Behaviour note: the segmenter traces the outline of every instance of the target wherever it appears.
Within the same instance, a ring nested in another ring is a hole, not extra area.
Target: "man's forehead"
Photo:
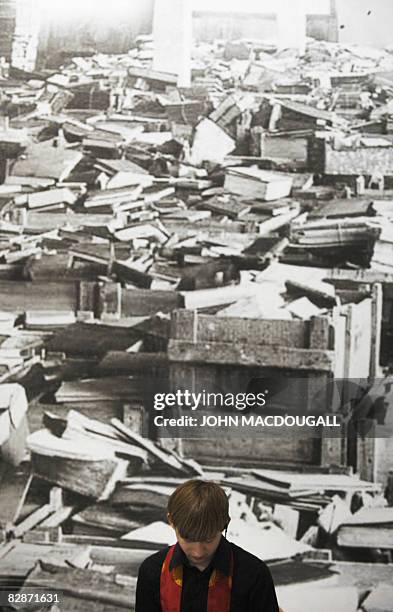
[[[181,538],[183,540],[189,543],[200,543],[198,544],[210,543],[216,539],[216,538],[221,537],[221,532],[217,532],[211,535],[206,536],[205,535],[203,539],[198,539],[187,537],[187,535],[183,535],[176,530],[177,536]]]

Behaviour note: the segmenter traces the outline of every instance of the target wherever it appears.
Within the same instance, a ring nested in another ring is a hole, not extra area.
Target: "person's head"
[[[168,503],[168,521],[174,529],[179,544],[191,563],[202,566],[208,564],[213,556],[219,544],[221,537],[221,532],[227,527],[230,520],[228,499],[223,489],[215,483],[201,480],[190,480],[177,487],[170,497]]]

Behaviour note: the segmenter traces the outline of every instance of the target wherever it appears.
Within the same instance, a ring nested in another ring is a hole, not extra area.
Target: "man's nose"
[[[192,555],[196,557],[200,557],[204,556],[206,551],[205,547],[203,543],[194,543],[193,547],[192,548]]]

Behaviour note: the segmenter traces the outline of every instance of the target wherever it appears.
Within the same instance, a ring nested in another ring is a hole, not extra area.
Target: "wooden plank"
[[[154,459],[165,466],[166,469],[192,476],[200,475],[202,472],[196,465],[192,466],[188,465],[187,461],[182,460],[173,454],[160,449],[156,444],[150,440],[141,436],[127,427],[120,421],[117,419],[112,419],[111,423],[122,436],[139,447],[141,447],[149,453],[150,457]]]
[[[32,467],[35,475],[51,483],[55,483],[64,488],[94,498],[104,499],[110,495],[115,486],[116,480],[125,474],[128,463],[124,460],[116,459],[111,460],[107,459],[87,461],[74,459],[66,459],[62,457],[54,456],[48,457],[32,452]]]
[[[313,349],[332,349],[331,334],[331,327],[328,318],[324,317],[313,317],[310,322],[310,336],[309,347]]]
[[[346,338],[346,314],[339,306],[332,310],[332,316],[334,328],[334,346],[336,357],[336,361],[334,374],[335,378],[341,379],[345,378],[345,348],[347,339]]]
[[[346,307],[347,313],[345,351],[345,357],[344,378],[348,379],[359,378],[367,379],[369,377],[370,369],[371,335],[371,310],[372,304],[371,299],[367,298],[358,304],[351,304]]]
[[[137,576],[140,565],[145,558],[155,552],[151,548],[141,549],[132,548],[129,541],[116,538],[90,535],[74,534],[70,535],[66,534],[62,534],[61,547],[75,549],[77,553],[87,549],[90,557],[93,563],[103,565],[112,565],[123,574]],[[27,534],[29,538],[29,544],[41,544],[39,548],[44,549],[44,544],[40,543],[42,534],[36,530]],[[59,544],[54,544],[54,548],[59,547]],[[49,546],[46,550],[50,550]]]
[[[374,283],[372,291],[371,322],[371,336],[370,359],[370,369],[369,374],[371,382],[380,376],[380,361],[381,341],[382,323],[383,301],[383,292],[382,285],[378,283]]]
[[[319,440],[309,437],[308,439],[283,437],[277,438],[266,436],[248,438],[246,445],[244,437],[225,436],[221,433],[218,439],[183,439],[182,449],[184,456],[193,458],[202,462],[208,462],[219,471],[225,466],[225,471],[230,470],[234,464],[242,467],[242,473],[245,468],[266,467],[274,469],[291,468],[300,468],[306,466],[318,465],[319,458],[318,445]]]
[[[93,283],[86,281],[82,281],[77,284],[77,304],[75,308],[76,312],[94,312],[97,317],[99,313],[95,313],[96,309],[97,297],[99,289],[97,283]]]
[[[222,342],[248,342],[252,340],[253,344],[270,345],[295,346],[299,348],[308,348],[309,337],[308,322],[301,321],[275,320],[258,320],[229,317],[222,318],[211,315],[205,315],[199,314],[194,311],[178,310],[172,313],[171,326],[171,338],[187,341],[208,342],[214,342],[218,340]]]
[[[8,523],[14,523],[17,521],[31,483],[32,477],[24,466],[16,471],[12,469],[4,462],[0,462],[0,529],[7,526]],[[1,533],[0,538],[1,541]]]
[[[40,530],[45,529],[52,529],[58,527],[70,517],[74,509],[72,506],[65,506],[58,509],[40,524],[39,527]]]
[[[122,555],[126,558],[138,556],[140,552],[139,548],[137,549],[133,548],[127,540],[118,539],[118,538],[99,535],[67,534],[63,534],[62,541],[64,545],[87,546],[95,548],[102,557],[106,552],[115,556],[118,554]],[[184,482],[183,478],[177,484]],[[113,562],[108,561],[111,565]]]
[[[96,401],[114,401],[118,400],[123,401],[143,401],[144,393],[144,387],[143,382],[139,377],[129,376],[106,376],[108,377],[94,378],[87,380],[63,381],[60,387],[55,394],[56,402],[60,403],[64,403]]]
[[[44,520],[54,512],[50,504],[46,504],[40,508],[27,517],[27,518],[16,526],[12,528],[12,534],[14,538],[20,538],[23,534],[32,529]]]
[[[153,281],[153,277],[149,274],[138,269],[135,265],[122,261],[114,261],[112,268],[112,272],[116,277],[119,280],[133,284],[140,288],[146,289],[150,288]]]
[[[125,404],[123,407],[123,411],[122,420],[126,427],[127,427],[138,434],[142,436],[144,429],[144,423],[147,427],[147,415],[145,410],[143,406],[132,406],[129,404]]]
[[[121,312],[123,317],[136,316],[149,316],[154,315],[159,311],[164,313],[168,313],[178,308],[184,308],[184,298],[178,293],[174,291],[153,290],[145,289],[127,289],[123,288],[121,296]]]
[[[125,351],[109,351],[100,362],[94,372],[97,375],[120,374],[129,374],[137,372],[143,373],[146,375],[151,375],[151,373],[156,372],[163,374],[168,371],[168,359],[166,353],[129,353]]]
[[[62,510],[62,490],[57,487],[53,487],[50,492],[49,504],[47,504],[38,509],[21,522],[11,528],[10,530],[14,538],[19,538],[39,524],[40,528],[55,526],[56,519],[53,517]],[[15,523],[21,508],[24,503],[33,476],[31,475],[25,490],[21,498],[20,505],[15,515],[13,522]],[[68,517],[66,515],[63,520]]]
[[[130,579],[127,586],[121,585],[114,574],[106,575],[101,572],[58,566],[46,562],[40,561],[31,573],[25,584],[26,590],[30,587],[44,587],[53,591],[62,593],[73,598],[83,600],[101,602],[129,610],[133,610],[133,603],[135,599],[136,579]]]
[[[323,428],[322,432],[320,456],[320,464],[323,466],[337,466],[344,465],[346,462],[342,452],[343,442],[342,438],[336,437],[336,432],[332,432],[330,428]]]
[[[171,322],[170,337],[176,339],[192,340],[192,341],[196,340],[197,331],[200,317],[195,311],[185,311],[175,310],[171,316]]]
[[[280,229],[286,225],[289,225],[292,220],[296,218],[299,214],[299,209],[294,209],[286,214],[278,215],[270,219],[259,224],[259,233],[262,237],[270,234]]]
[[[230,342],[200,342],[196,343],[170,339],[168,347],[168,356],[170,361],[177,362],[211,363],[218,364],[231,364],[245,366],[250,366],[284,368],[296,370],[334,371],[334,351],[311,349],[300,349],[283,346],[264,346],[249,343],[239,344],[234,344]]]
[[[53,511],[56,511],[63,507],[63,492],[61,488],[56,486],[51,488],[49,495],[49,502],[52,506]]]
[[[386,507],[368,508],[364,506],[354,514],[346,519],[343,526],[354,525],[363,527],[368,525],[386,527],[388,524],[393,529],[393,507]]]
[[[217,237],[221,237],[225,238],[232,237],[235,243],[242,241],[247,242],[252,241],[258,238],[258,234],[254,232],[250,234],[244,234],[244,222],[234,221],[223,226],[223,224],[213,218],[209,218],[208,220],[202,220],[197,223],[198,230],[196,230],[196,224],[188,221],[169,219],[165,222],[165,226],[169,232],[177,235],[180,239],[184,239],[190,236],[190,232],[196,234],[197,231],[210,232],[210,238]]]
[[[33,480],[33,475],[31,472],[30,474],[27,481],[23,491],[20,497],[18,505],[14,516],[12,520],[13,523],[16,523],[18,519],[23,507],[27,497],[31,484]]]
[[[315,410],[315,402],[318,401],[318,406],[323,410],[329,410],[330,408],[327,385],[329,374],[311,370],[304,371],[300,377],[297,370],[289,370],[278,372],[276,368],[266,367],[239,367],[238,365],[200,364],[185,362],[170,362],[170,388],[174,390],[186,390],[198,393],[204,391],[208,393],[231,393],[236,394],[251,391],[250,381],[255,392],[254,385],[258,387],[264,380],[276,380],[283,391],[269,401],[270,408],[288,411],[292,414]]]
[[[28,414],[30,431],[33,432],[41,429],[45,412],[49,412],[58,417],[64,418],[71,409],[79,412],[89,418],[93,418],[104,423],[108,423],[111,418],[120,417],[122,413],[123,407],[122,401],[100,402],[85,402],[81,401],[70,404],[41,404],[38,402],[31,405]]]
[[[393,549],[393,528],[391,524],[385,527],[379,526],[345,526],[340,527],[337,536],[337,542],[339,546],[355,548],[362,548],[381,549],[388,550]]]
[[[105,282],[100,284],[99,293],[99,298],[97,308],[99,318],[103,318],[120,319],[121,315],[121,299],[122,291],[120,283]]]
[[[352,320],[352,306],[351,304],[346,307],[346,321],[345,334],[344,357],[344,378],[347,379],[350,377],[350,357],[352,349],[352,344],[353,340],[351,336]]]
[[[337,300],[335,296],[333,296],[318,286],[313,286],[313,284],[309,284],[302,282],[298,282],[290,280],[287,280],[285,284],[288,292],[296,297],[301,297],[306,296],[316,305],[320,308],[331,308],[337,305]]]
[[[109,351],[114,350],[126,350],[141,338],[141,334],[137,332],[131,327],[85,323],[76,323],[61,331],[52,338],[45,344],[48,351],[59,353],[64,353],[69,356],[89,358],[102,357]]]
[[[350,474],[320,473],[279,471],[258,469],[251,471],[253,475],[264,482],[272,483],[273,484],[295,492],[298,490],[303,491],[309,489],[319,491],[368,491],[371,493],[379,492],[379,486],[368,482],[359,480],[358,478]],[[359,512],[365,512],[367,517],[375,510],[364,509]],[[392,513],[383,508],[383,514],[390,516]]]
[[[72,282],[47,282],[43,281],[31,282],[14,282],[0,281],[1,309],[4,311],[21,312],[38,310],[42,310],[44,300],[46,310],[77,311],[78,283]]]
[[[346,280],[359,283],[393,283],[393,274],[377,271],[365,269],[366,270],[353,270],[337,269],[338,268],[328,271],[327,278],[334,280]]]
[[[378,460],[378,450],[380,439],[377,439],[375,431],[376,427],[376,422],[371,420],[365,420],[364,426],[368,434],[365,436],[357,436],[357,470],[361,478],[369,481],[374,482],[376,476]]]
[[[86,546],[82,546],[74,544],[55,544],[47,545],[43,544],[27,543],[18,541],[14,541],[12,549],[8,551],[6,555],[0,558],[0,575],[12,578],[25,577],[32,569],[39,559],[44,559],[57,564],[71,562],[75,557],[86,551]],[[30,535],[34,534],[34,530],[28,534]]]
[[[74,524],[96,528],[99,532],[103,531],[104,535],[106,531],[114,533],[119,537],[131,530],[142,526],[143,522],[133,519],[128,516],[126,511],[118,508],[112,508],[111,506],[103,504],[99,504],[90,506],[73,516],[72,520]]]
[[[185,307],[189,310],[193,310],[210,308],[227,305],[231,304],[243,298],[254,296],[259,289],[251,284],[226,285],[222,287],[208,288],[182,292],[185,302]]]

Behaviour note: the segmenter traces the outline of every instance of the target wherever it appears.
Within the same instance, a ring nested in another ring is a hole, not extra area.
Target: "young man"
[[[136,595],[136,612],[279,612],[272,576],[263,561],[227,540],[221,533],[227,528],[230,520],[228,499],[224,491],[215,483],[199,480],[191,480],[179,485],[168,500],[168,521],[176,532],[177,544],[156,553],[146,559],[140,566]]]

